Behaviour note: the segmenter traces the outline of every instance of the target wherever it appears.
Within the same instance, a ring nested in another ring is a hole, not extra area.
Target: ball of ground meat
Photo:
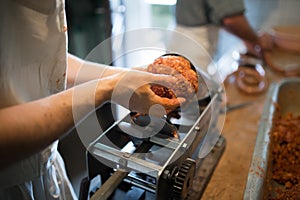
[[[147,71],[152,73],[161,74],[165,74],[175,76],[178,80],[175,86],[170,89],[160,85],[156,84],[152,85],[151,88],[156,94],[162,97],[172,98],[181,97],[190,98],[197,93],[198,87],[198,79],[196,71],[192,67],[191,63],[185,58],[181,56],[173,55],[168,55],[157,58],[154,62],[147,67]]]

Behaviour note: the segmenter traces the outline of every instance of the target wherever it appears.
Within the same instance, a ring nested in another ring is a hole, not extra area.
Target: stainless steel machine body
[[[218,147],[212,150],[212,155],[207,156],[209,161],[205,163],[204,159],[199,159],[198,154],[213,126],[216,126],[216,121],[220,112],[222,89],[218,87],[210,88],[209,94],[184,110],[179,111],[179,117],[175,118],[159,118],[151,117],[150,121],[154,121],[150,125],[140,126],[133,124],[130,114],[115,122],[104,131],[95,141],[90,144],[87,155],[88,177],[82,182],[80,194],[80,199],[116,199],[131,199],[134,197],[118,196],[117,190],[129,191],[134,187],[152,194],[141,197],[136,194],[134,198],[139,199],[155,199],[159,200],[176,199],[189,199],[191,195],[199,196],[203,191],[225,147],[224,137],[219,143]],[[93,189],[92,187],[92,179],[100,175],[100,180]],[[195,177],[202,173],[201,180],[197,179],[197,188],[193,190],[193,182],[195,186]],[[173,137],[172,134],[167,134],[175,127],[179,138]],[[204,169],[204,165],[209,166],[209,169]],[[200,173],[199,167],[205,170]]]

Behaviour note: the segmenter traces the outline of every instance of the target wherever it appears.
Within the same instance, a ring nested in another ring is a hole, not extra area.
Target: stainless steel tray
[[[244,193],[244,200],[250,200],[265,199],[268,195],[268,193],[276,189],[277,185],[268,178],[271,172],[270,168],[272,167],[269,162],[269,157],[271,145],[269,134],[272,128],[272,120],[275,115],[282,115],[284,116],[288,113],[292,113],[296,116],[300,115],[300,78],[288,78],[280,81],[281,82],[273,83],[269,89],[264,107],[264,108],[258,131],[258,133],[250,167],[248,175],[247,184]],[[280,110],[276,109],[277,104],[281,108]]]

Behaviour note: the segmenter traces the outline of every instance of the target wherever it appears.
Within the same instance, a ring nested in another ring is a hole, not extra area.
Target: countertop
[[[225,115],[220,116],[220,118],[224,119],[224,127],[220,126],[221,130],[221,133],[227,141],[226,148],[201,199],[209,200],[218,199],[227,200],[243,199],[243,195],[247,182],[247,177],[256,140],[257,132],[264,106],[267,92],[257,95],[249,95],[242,92],[237,88],[234,82],[230,82],[228,78],[224,81],[225,95],[225,99],[226,103],[234,105],[243,102],[253,101],[253,103],[245,107],[229,112]],[[274,72],[265,66],[267,80],[270,84],[286,77],[284,77]]]

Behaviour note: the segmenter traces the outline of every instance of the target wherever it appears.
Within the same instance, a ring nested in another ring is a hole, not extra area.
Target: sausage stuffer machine
[[[130,113],[123,118],[117,121],[113,121],[101,135],[91,143],[87,152],[87,160],[88,176],[81,182],[80,195],[79,199],[110,199],[114,200],[127,199],[163,200],[174,199],[199,199],[203,193],[216,166],[225,148],[226,144],[225,140],[221,135],[209,154],[203,158],[198,157],[199,153],[206,142],[206,138],[216,130],[216,119],[218,119],[222,90],[218,87],[214,87],[210,79],[204,75],[205,83],[211,84],[207,95],[201,98],[183,110],[178,111],[179,116],[162,118],[148,117],[141,118],[140,121],[134,121]]]

